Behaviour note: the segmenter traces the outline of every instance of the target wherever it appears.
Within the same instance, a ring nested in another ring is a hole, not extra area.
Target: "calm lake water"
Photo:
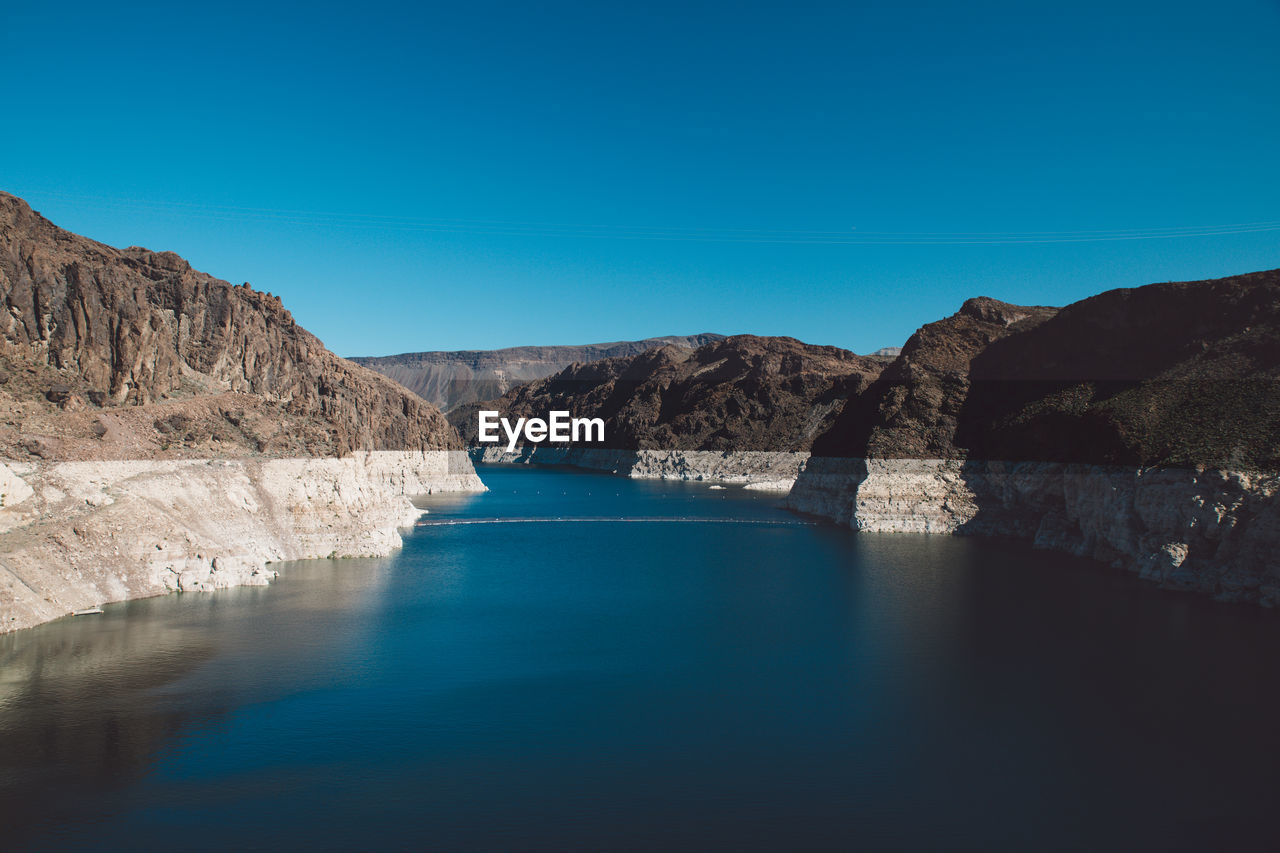
[[[433,499],[428,519],[390,559],[289,563],[272,587],[179,595],[108,606],[105,615],[64,620],[0,639],[0,848],[150,849],[717,850],[1124,850],[1274,849],[1280,778],[1280,621],[1274,614],[1161,592],[1091,563],[1008,543],[928,536],[860,535],[784,513],[774,496],[556,470],[486,467],[487,495]]]

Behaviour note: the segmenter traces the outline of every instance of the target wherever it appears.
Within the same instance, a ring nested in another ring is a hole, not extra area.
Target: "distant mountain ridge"
[[[356,357],[351,360],[393,379],[446,412],[468,403],[500,397],[514,386],[550,376],[576,363],[588,363],[610,358],[628,357],[666,346],[691,349],[725,339],[724,334],[702,333],[688,336],[661,336],[641,340],[558,346],[522,346],[491,350],[435,351],[408,353],[383,357]]]
[[[545,417],[549,410],[564,409],[579,417],[602,417],[606,422],[604,446],[621,449],[656,449],[807,452],[813,440],[831,427],[848,399],[857,397],[879,376],[884,362],[835,347],[805,344],[793,338],[737,335],[690,350],[668,346],[636,355],[571,366],[553,376],[515,387],[497,400],[460,406],[447,415],[466,441],[475,446],[478,408],[494,408],[509,417]]]

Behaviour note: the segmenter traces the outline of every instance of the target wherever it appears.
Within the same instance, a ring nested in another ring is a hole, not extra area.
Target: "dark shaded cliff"
[[[1037,328],[993,343],[972,361],[972,389],[962,411],[957,439],[976,458],[991,458],[1247,469],[1280,467],[1280,269],[1209,281],[1158,284],[1110,291],[1069,305]]]
[[[567,346],[526,346],[484,351],[444,351],[411,353],[382,357],[356,357],[353,361],[395,380],[446,412],[464,404],[499,397],[516,385],[550,376],[574,364],[627,357],[665,346],[689,349],[723,339],[723,335],[703,333],[698,335],[657,337],[644,340]]]
[[[970,390],[969,372],[972,360],[994,342],[1040,324],[1055,313],[1054,307],[1019,306],[984,297],[969,299],[955,315],[923,326],[909,339],[894,360],[862,395],[849,399],[830,430],[814,441],[813,452],[817,455],[898,458],[948,458],[962,453],[955,443],[960,414]]]
[[[316,338],[297,325],[278,298],[196,272],[176,254],[135,248],[119,250],[59,229],[13,195],[0,193],[0,402],[5,407],[0,449],[12,455],[30,452],[45,456],[147,455],[185,448],[328,455],[375,449],[438,449],[457,446],[457,436],[437,410],[386,378],[331,354]]]
[[[1102,293],[1053,312],[971,299],[957,315],[922,328],[906,345],[902,356],[866,394],[849,402],[833,430],[822,436],[788,496],[788,506],[867,531],[1017,536],[1047,548],[1096,559],[1171,589],[1196,591],[1226,601],[1280,604],[1280,339],[1280,270],[1207,281],[1157,284]]]
[[[813,444],[816,455],[875,458],[954,458],[1111,464],[1276,468],[1280,457],[1280,270],[1207,281],[1159,284],[1110,291],[1059,309],[1015,306],[984,298],[969,300],[954,316],[922,327],[866,393],[849,401],[832,428]]]
[[[495,409],[507,418],[545,416],[549,410],[569,410],[573,415],[605,419],[605,447],[624,449],[805,451],[816,436],[827,430],[847,399],[862,392],[884,367],[882,362],[833,347],[807,345],[794,339],[742,335],[705,345],[691,351],[668,346],[630,357],[572,366],[549,378],[518,386],[496,401],[460,407],[449,416],[468,441],[474,443],[478,408]]]

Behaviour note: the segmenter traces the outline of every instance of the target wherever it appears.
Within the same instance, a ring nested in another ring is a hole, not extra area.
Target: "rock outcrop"
[[[1056,312],[1055,308],[1017,306],[987,298],[968,299],[957,314],[922,327],[909,339],[898,356],[861,395],[851,396],[828,431],[814,441],[815,455],[903,458],[928,458],[962,456],[964,451],[955,445],[955,436],[970,387],[970,362],[996,341],[1044,322]]]
[[[402,544],[398,528],[410,526],[421,515],[409,498],[438,491],[478,491],[484,489],[462,451],[370,451],[339,458],[282,458],[84,461],[0,464],[0,478],[7,489],[20,482],[25,488],[6,492],[0,514],[0,632],[26,627],[98,604],[177,591],[207,590],[240,585],[265,584],[276,575],[270,563],[299,559],[385,555]]]
[[[241,436],[235,421],[236,400],[224,414],[226,450],[305,455],[340,455],[356,450],[457,449],[457,438],[437,410],[386,378],[335,356],[293,320],[278,298],[195,271],[177,254],[136,248],[119,250],[59,229],[15,196],[0,193],[0,411],[0,453],[24,455],[44,432],[26,419],[64,412],[114,411],[121,407],[208,399],[233,392],[250,396],[277,428],[274,435]],[[70,436],[66,429],[76,422],[61,420],[37,456],[59,455],[59,442],[73,438],[95,439],[93,419],[83,418],[85,433]],[[187,442],[185,429],[151,435],[149,454],[177,453]]]
[[[972,360],[971,386],[958,427],[957,442],[973,458],[1193,467],[1202,466],[1242,470],[1280,467],[1280,270],[1200,282],[1158,284],[1110,291],[1069,305],[1031,331],[995,341]]]
[[[703,333],[697,335],[656,337],[643,340],[566,346],[526,346],[484,351],[442,351],[411,353],[382,357],[356,357],[353,361],[395,380],[447,413],[460,405],[499,397],[516,385],[550,376],[576,363],[585,363],[612,358],[624,358],[664,346],[691,349],[722,339],[723,335]]]
[[[499,399],[462,406],[449,414],[479,461],[560,464],[624,474],[633,478],[719,481],[786,493],[805,465],[813,439],[829,429],[848,398],[862,394],[882,369],[885,361],[830,347],[808,345],[793,339],[741,335],[710,343],[692,351],[667,346],[629,357],[572,366],[549,378],[517,386]],[[504,447],[482,446],[477,441],[477,411],[482,408],[500,411],[505,418],[544,417],[552,410],[566,410],[576,417],[602,418],[605,422],[605,442],[586,445],[528,444],[508,453]]]

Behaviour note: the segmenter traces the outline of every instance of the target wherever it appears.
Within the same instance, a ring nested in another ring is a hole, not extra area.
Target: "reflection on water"
[[[17,841],[27,833],[49,832],[108,819],[116,794],[143,777],[168,750],[181,749],[183,736],[219,725],[227,713],[245,701],[265,702],[330,678],[325,657],[345,645],[354,645],[370,626],[356,615],[386,579],[387,560],[342,560],[290,565],[288,581],[270,589],[251,587],[109,605],[102,616],[71,617],[30,631],[0,636],[0,824],[18,832]],[[16,840],[6,830],[6,843]]]
[[[141,698],[209,660],[216,653],[202,638],[157,622],[90,624],[93,620],[83,619],[44,633],[52,635],[30,644],[21,636],[0,638],[0,825],[21,830],[35,824],[53,824],[82,817],[83,804],[144,773],[161,748],[195,719],[213,719],[224,710],[217,705],[193,711],[155,707]]]
[[[102,616],[70,619],[0,638],[0,816],[5,846],[224,849],[241,846],[479,849],[1268,849],[1271,807],[1280,791],[1280,688],[1275,679],[1280,623],[1269,614],[1163,593],[1091,564],[1010,544],[940,537],[869,535],[799,523],[766,495],[562,472],[483,469],[491,493],[425,498],[428,520],[391,559],[290,563],[272,587],[180,595],[110,606]],[[582,523],[569,519],[644,519],[647,523]]]

